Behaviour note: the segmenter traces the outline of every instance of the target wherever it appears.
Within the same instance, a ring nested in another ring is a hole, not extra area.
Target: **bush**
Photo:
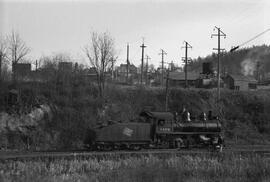
[[[106,96],[104,100],[99,98],[97,86],[93,84],[83,85],[59,85],[50,82],[37,84],[34,88],[31,84],[20,85],[25,95],[24,99],[28,105],[31,103],[39,103],[46,102],[57,107],[52,121],[44,123],[37,127],[36,131],[31,134],[31,138],[39,138],[39,140],[33,140],[33,144],[42,149],[43,146],[55,148],[72,148],[81,147],[87,133],[87,130],[92,128],[102,119],[98,113],[105,110],[107,115],[102,120],[130,121],[135,119],[143,109],[147,108],[156,111],[165,111],[165,88],[153,88],[129,86],[123,86],[107,85],[106,90]],[[202,111],[207,112],[212,109],[214,115],[221,113],[221,120],[224,126],[224,131],[227,141],[246,143],[259,143],[266,142],[269,138],[268,132],[270,128],[269,124],[270,114],[266,112],[270,109],[270,93],[265,91],[247,92],[234,92],[222,90],[221,94],[220,111],[217,106],[215,90],[183,89],[173,88],[169,90],[169,110],[181,112],[183,105],[189,110],[192,116],[198,116]]]
[[[122,157],[115,155],[105,155],[99,159],[93,158],[86,159],[78,157],[71,159],[42,159],[34,161],[20,161],[0,162],[0,177],[1,181],[76,181],[125,181],[129,182],[142,181],[201,181],[205,182],[224,181],[246,182],[261,181],[270,181],[270,164],[262,157],[255,155],[242,156],[242,155],[229,154],[214,156],[209,156],[205,154],[200,155],[192,156],[187,155],[178,157],[169,155],[160,158],[152,155],[134,157],[130,156]]]

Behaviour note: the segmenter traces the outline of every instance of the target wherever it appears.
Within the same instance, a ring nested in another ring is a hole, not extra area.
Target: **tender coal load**
[[[105,127],[100,128],[96,130],[96,141],[99,142],[128,142],[132,141],[139,142],[144,142],[151,141],[151,132],[150,134],[151,129],[151,125],[148,123],[134,123],[128,122],[130,123],[118,123],[109,125]]]

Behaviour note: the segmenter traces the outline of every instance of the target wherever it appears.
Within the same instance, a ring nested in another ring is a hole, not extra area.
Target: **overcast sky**
[[[217,47],[217,38],[211,38],[214,26],[220,27],[223,32],[227,34],[227,38],[221,40],[221,46],[229,50],[231,47],[242,43],[270,27],[270,5],[269,0],[154,0],[132,0],[128,1],[120,0],[82,1],[68,0],[46,1],[39,0],[37,1],[12,1],[0,0],[0,34],[4,35],[8,34],[13,30],[17,31],[25,42],[31,48],[31,52],[28,57],[32,60],[38,59],[43,55],[48,55],[59,52],[71,54],[73,58],[79,60],[84,58],[83,47],[90,39],[91,32],[95,31],[100,32],[109,31],[115,41],[119,59],[118,65],[126,60],[126,45],[128,41],[130,45],[130,61],[136,65],[140,64],[141,54],[140,44],[142,43],[142,37],[144,37],[146,46],[145,53],[151,57],[150,63],[159,66],[162,57],[158,54],[161,48],[168,53],[164,60],[168,62],[174,61],[176,63],[181,64],[181,59],[184,55],[184,49],[181,49],[184,40],[190,43],[194,48],[188,52],[191,58],[204,57],[212,53],[212,48]],[[270,32],[252,42],[246,45],[247,46],[266,44],[270,45]]]

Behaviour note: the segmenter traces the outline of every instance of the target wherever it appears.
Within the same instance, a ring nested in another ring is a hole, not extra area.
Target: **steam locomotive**
[[[88,140],[88,146],[96,150],[112,150],[125,149],[138,150],[142,148],[182,148],[207,147],[215,149],[222,150],[224,142],[221,133],[221,125],[217,117],[207,116],[204,113],[200,118],[191,120],[188,112],[183,114],[182,118],[170,112],[156,112],[144,111],[140,113],[138,120],[131,122],[110,122],[106,125],[96,127],[94,131],[91,132],[91,140]]]

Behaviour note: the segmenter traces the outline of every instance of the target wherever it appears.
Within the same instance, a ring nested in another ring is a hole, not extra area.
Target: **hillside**
[[[58,109],[53,109],[53,118],[44,122],[40,122],[38,126],[32,127],[28,132],[24,132],[7,129],[0,133],[2,139],[0,143],[0,148],[21,149],[25,149],[28,144],[32,150],[41,149],[81,148],[85,139],[87,130],[93,127],[99,122],[111,120],[121,121],[126,121],[135,119],[144,107],[150,108],[155,111],[164,111],[165,101],[165,89],[157,88],[123,87],[112,85],[108,86],[106,90],[106,108],[102,107],[102,102],[97,96],[97,88],[93,85],[80,85],[60,86],[56,87],[49,84],[40,84],[35,87],[33,91],[34,97],[39,98],[44,102]],[[270,94],[268,90],[263,91],[245,92],[221,91],[220,113],[221,119],[224,129],[224,133],[227,143],[246,143],[250,144],[269,143],[270,139],[270,112]],[[214,116],[219,114],[216,103],[216,93],[214,90],[182,89],[171,89],[169,99],[169,110],[174,111],[181,112],[184,104],[193,116],[198,116],[202,111],[206,112],[212,109]],[[21,93],[33,88],[31,84],[21,85]],[[105,110],[105,114],[101,115],[103,110]]]
[[[256,46],[249,48],[245,48],[237,50],[231,53],[229,52],[223,53],[222,57],[221,58],[222,73],[227,72],[233,74],[241,74],[246,75],[257,76],[257,71],[259,68],[259,71],[261,79],[262,79],[267,76],[270,72],[270,46],[264,45],[260,46]],[[217,54],[213,54],[201,59],[200,57],[196,59],[188,65],[188,69],[193,71],[202,72],[201,64],[204,62],[212,62],[215,67],[216,67],[217,63]]]

